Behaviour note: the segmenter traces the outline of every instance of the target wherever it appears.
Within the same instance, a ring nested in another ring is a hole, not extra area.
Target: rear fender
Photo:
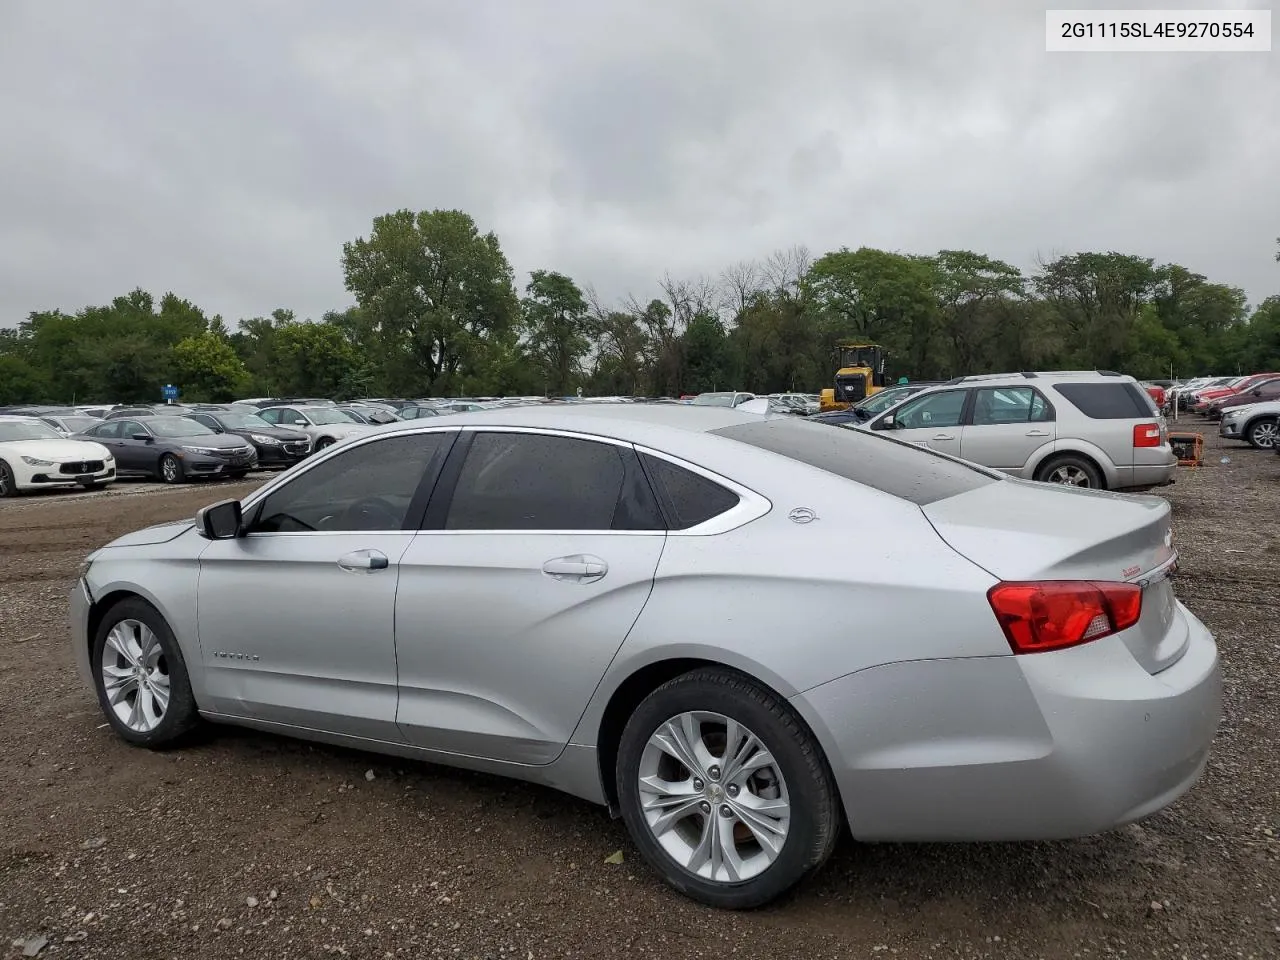
[[[1029,460],[1026,469],[1026,477],[1034,478],[1041,465],[1052,457],[1067,454],[1081,454],[1095,462],[1103,474],[1107,487],[1113,490],[1118,484],[1120,479],[1117,467],[1108,455],[1099,447],[1087,441],[1073,438],[1069,440],[1058,440],[1051,444],[1047,444],[1037,450]]]

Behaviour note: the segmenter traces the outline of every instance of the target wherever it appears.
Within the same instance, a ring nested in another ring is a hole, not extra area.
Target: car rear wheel
[[[18,490],[15,477],[11,468],[5,461],[0,460],[0,498],[7,497],[13,497],[18,495]]]
[[[115,605],[107,612],[94,635],[91,656],[95,685],[100,705],[116,733],[131,744],[160,748],[178,739],[197,723],[198,715],[182,653],[169,626],[155,608],[139,598],[130,598]]]
[[[1098,468],[1087,459],[1077,456],[1058,456],[1051,459],[1042,466],[1037,473],[1035,479],[1039,481],[1086,488],[1102,489],[1104,485]]]
[[[181,464],[173,454],[166,454],[161,457],[159,465],[161,479],[166,483],[173,484],[182,482],[184,478],[184,472]]]
[[[744,909],[760,906],[780,896],[824,863],[834,848],[842,821],[835,782],[816,739],[785,701],[741,674],[709,667],[684,674],[659,687],[640,704],[623,730],[617,765],[617,785],[623,818],[633,839],[648,863],[673,887],[700,902],[721,908]]]
[[[319,451],[331,446],[335,442],[332,438],[325,437],[318,440],[315,445],[314,450]]]
[[[1280,421],[1276,418],[1260,418],[1250,425],[1247,436],[1248,442],[1257,449],[1274,449],[1280,436]]]

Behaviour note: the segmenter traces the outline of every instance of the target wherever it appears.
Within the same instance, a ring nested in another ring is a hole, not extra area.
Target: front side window
[[[439,432],[386,438],[357,446],[330,458],[303,473],[266,497],[250,526],[250,533],[283,533],[355,531],[396,531],[404,527],[412,500],[435,455],[444,451],[453,434]]]
[[[577,438],[523,433],[477,432],[455,488],[444,527],[451,530],[656,530],[665,527],[655,501],[632,448]]]
[[[1053,411],[1037,391],[1029,387],[1001,387],[997,388],[982,388],[975,391],[974,408],[971,423],[976,426],[1049,421],[1053,419]]]
[[[903,403],[894,416],[895,425],[905,429],[954,427],[959,426],[965,402],[966,390],[952,390],[931,393]]]
[[[123,421],[117,420],[106,421],[87,431],[88,435],[104,439],[118,439],[121,435],[120,428]]]

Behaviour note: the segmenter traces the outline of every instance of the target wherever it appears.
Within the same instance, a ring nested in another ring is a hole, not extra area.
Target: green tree
[[[250,375],[229,341],[213,332],[207,331],[180,341],[173,347],[173,382],[181,386],[183,399],[189,401],[197,400],[223,402],[235,399],[247,385]]]
[[[481,234],[469,214],[455,210],[420,212],[402,210],[375,218],[371,235],[344,244],[342,262],[345,280],[369,326],[372,348],[381,361],[384,385],[393,392],[415,395],[443,393],[467,376],[482,373],[520,314],[511,268],[494,233]]]
[[[581,379],[580,364],[590,348],[588,306],[581,290],[568,276],[555,272],[537,270],[532,272],[521,306],[524,332],[527,339],[530,358],[537,367],[546,392],[552,395],[567,395],[578,385]]]

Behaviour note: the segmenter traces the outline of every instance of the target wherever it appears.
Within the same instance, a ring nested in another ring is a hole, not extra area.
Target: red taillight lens
[[[1087,581],[1001,582],[988,591],[989,602],[1014,652],[1018,654],[1064,649],[1119,632],[1137,623],[1141,615],[1142,589],[1137,584]]]
[[[1161,429],[1159,423],[1136,424],[1133,429],[1133,448],[1158,447],[1161,443]]]

